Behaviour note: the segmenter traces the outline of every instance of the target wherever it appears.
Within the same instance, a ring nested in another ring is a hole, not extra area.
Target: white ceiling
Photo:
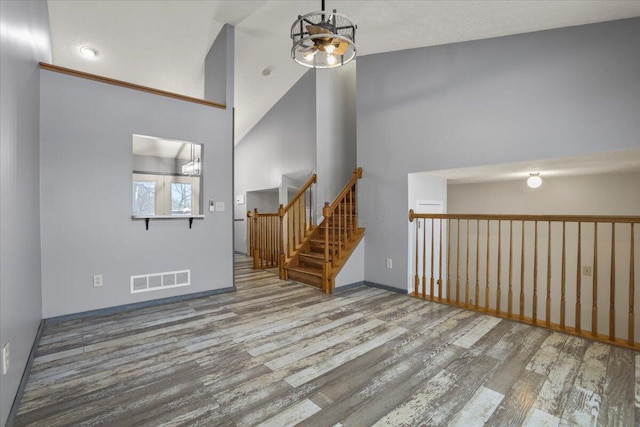
[[[473,167],[422,172],[421,175],[434,176],[446,178],[449,184],[463,184],[504,181],[526,179],[530,173],[539,173],[542,178],[565,176],[578,176],[611,173],[640,172],[640,149],[626,150],[607,152],[583,156],[537,160],[506,164],[488,165]]]
[[[297,16],[320,9],[320,0],[277,1],[251,0],[218,1],[196,0],[141,0],[135,1],[105,0],[48,0],[53,43],[53,63],[58,65],[199,98],[203,98],[204,58],[224,23],[235,25],[235,73],[236,143],[244,136],[305,72],[306,68],[296,64],[290,58],[290,27]],[[356,37],[358,55],[362,55],[507,35],[640,16],[640,0],[574,0],[518,1],[496,0],[454,1],[366,1],[326,0],[326,6],[350,17],[358,26]],[[79,46],[91,45],[99,51],[99,57],[89,62],[78,54]],[[264,78],[262,70],[271,66],[271,74]]]

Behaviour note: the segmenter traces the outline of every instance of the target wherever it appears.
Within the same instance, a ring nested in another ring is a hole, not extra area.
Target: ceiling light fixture
[[[540,187],[542,183],[542,178],[538,175],[541,175],[538,173],[530,173],[528,178],[527,181],[527,185],[531,188],[535,188],[533,189]]]
[[[349,18],[344,15],[336,13],[335,9],[331,12],[325,12],[325,1],[322,0],[322,11],[314,12],[299,16],[291,28],[291,38],[293,42],[291,53],[293,60],[299,64],[311,68],[331,68],[347,64],[356,57],[355,34],[357,27]]]
[[[201,172],[201,162],[199,157],[196,157],[196,151],[195,146],[192,142],[191,147],[191,161],[187,163],[182,166],[182,174],[190,176],[199,176]]]
[[[81,46],[79,50],[81,55],[85,58],[90,59],[94,59],[98,56],[98,52],[95,48],[88,46]]]

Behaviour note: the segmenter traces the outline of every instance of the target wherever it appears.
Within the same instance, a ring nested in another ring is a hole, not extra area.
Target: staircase
[[[365,229],[358,226],[357,192],[357,182],[362,176],[362,168],[357,168],[349,182],[332,204],[326,203],[323,209],[323,220],[317,227],[313,227],[296,252],[284,266],[285,278],[305,283],[320,288],[326,293],[333,293],[336,277],[364,235]]]
[[[253,269],[279,268],[280,279],[290,279],[317,287],[327,293],[332,293],[336,277],[364,235],[365,228],[358,227],[357,182],[362,176],[362,168],[356,168],[350,180],[332,204],[325,203],[322,222],[318,225],[314,225],[312,211],[312,186],[317,180],[315,173],[286,207],[280,206],[277,213],[261,213],[256,210],[247,213],[248,225],[249,256],[253,257]]]

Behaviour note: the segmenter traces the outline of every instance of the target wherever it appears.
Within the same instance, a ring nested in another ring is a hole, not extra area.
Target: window
[[[199,215],[200,209],[200,198],[199,177],[194,177],[140,173],[134,173],[132,180],[132,215],[137,216],[162,216]]]
[[[156,215],[156,181],[132,181],[133,215]]]
[[[170,140],[154,137],[134,134],[132,138],[132,216],[137,217],[202,217],[202,167],[203,145],[184,141]]]
[[[171,195],[172,205],[171,214],[192,214],[192,183],[187,183],[171,182]]]

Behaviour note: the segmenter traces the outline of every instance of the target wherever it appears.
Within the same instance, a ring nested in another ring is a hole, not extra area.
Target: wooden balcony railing
[[[640,351],[640,336],[634,311],[639,298],[636,288],[640,282],[639,217],[601,216],[422,214],[417,214],[410,210],[408,219],[414,223],[412,241],[412,295],[418,297],[491,314],[586,337]]]
[[[287,206],[280,205],[277,213],[262,213],[257,210],[247,212],[248,222],[247,230],[249,255],[253,257],[255,269],[279,267],[280,278],[284,278],[284,265],[293,255],[295,251],[299,248],[314,226],[312,207],[312,185],[318,181],[314,173]]]

